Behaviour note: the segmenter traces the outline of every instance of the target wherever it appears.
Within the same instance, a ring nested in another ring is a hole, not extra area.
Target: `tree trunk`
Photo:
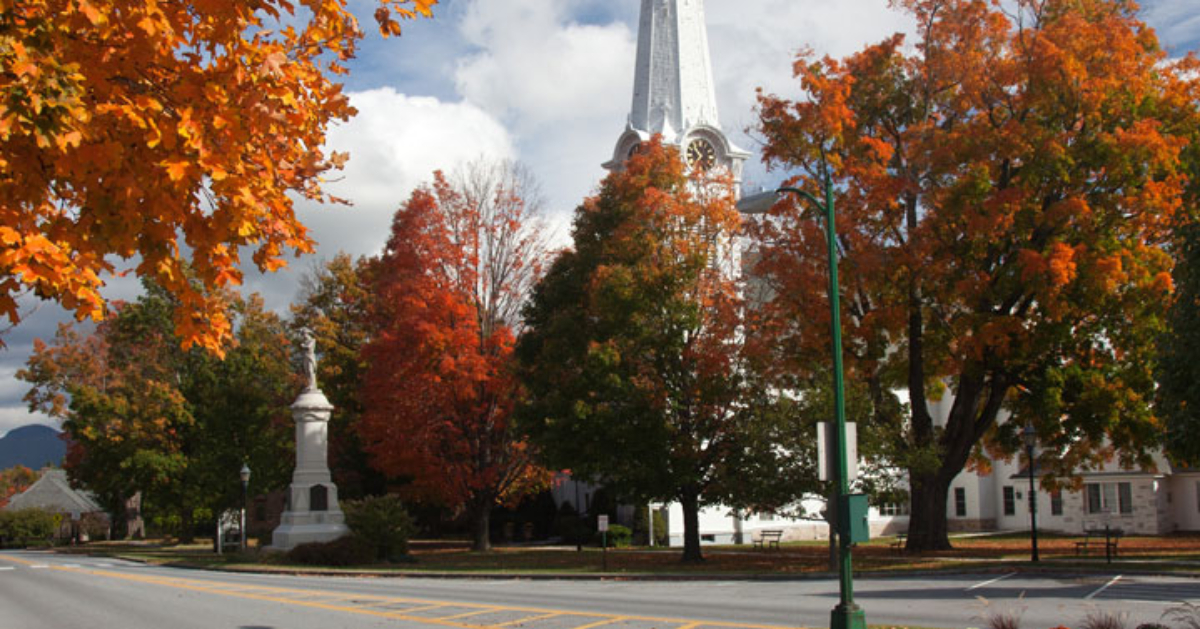
[[[911,508],[906,550],[912,552],[936,550],[947,550],[952,548],[948,536],[948,525],[946,512],[949,486],[954,476],[935,472],[918,477],[910,470],[911,488]]]
[[[692,488],[685,488],[681,493],[680,498],[684,522],[684,549],[682,561],[686,563],[697,563],[703,561],[700,543],[698,515],[699,507],[699,492]]]
[[[181,524],[181,529],[179,533],[179,540],[181,544],[191,544],[194,540],[194,524],[193,513],[190,507],[184,505],[180,512]]]
[[[481,506],[475,506],[473,509],[474,513],[472,518],[474,531],[473,551],[491,551],[490,536],[490,506],[485,503]]]

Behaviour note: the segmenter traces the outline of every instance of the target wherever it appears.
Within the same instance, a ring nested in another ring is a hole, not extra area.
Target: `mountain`
[[[38,425],[28,425],[9,431],[7,435],[0,439],[0,470],[21,465],[37,470],[48,464],[60,466],[65,453],[65,443],[60,437],[60,432],[48,426]]]

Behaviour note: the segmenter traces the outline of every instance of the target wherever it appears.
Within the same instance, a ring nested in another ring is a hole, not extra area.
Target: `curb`
[[[386,579],[472,580],[587,581],[638,581],[693,582],[731,581],[754,582],[793,582],[827,580],[836,580],[839,575],[835,572],[816,572],[793,574],[701,573],[584,573],[574,572],[552,573],[476,572],[363,570],[359,571],[284,567],[279,569],[200,565],[181,562],[157,564],[162,567],[233,574],[261,574],[296,577],[340,577]],[[1181,577],[1200,580],[1200,571],[1169,571],[1137,566],[1122,567],[1118,564],[1105,564],[1101,566],[1069,569],[1056,566],[1009,565],[982,566],[974,569],[869,571],[854,571],[854,578],[885,579],[897,579],[917,577],[950,577],[971,575],[1012,573],[1064,579],[1097,574],[1116,574],[1146,576]],[[120,556],[122,560],[151,565],[147,560]],[[1180,568],[1192,567],[1179,564],[1167,564]],[[101,557],[110,555],[88,555]]]

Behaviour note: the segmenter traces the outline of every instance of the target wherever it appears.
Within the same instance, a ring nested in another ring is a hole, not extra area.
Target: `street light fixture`
[[[1027,423],[1022,432],[1022,437],[1025,443],[1028,462],[1029,492],[1029,507],[1031,523],[1031,562],[1039,562],[1037,527],[1037,500],[1035,486],[1035,468],[1034,451],[1037,441],[1037,434],[1031,423]]]
[[[776,197],[789,193],[809,202],[817,209],[823,211],[825,216],[829,271],[829,297],[831,313],[831,326],[833,365],[833,381],[835,398],[837,486],[836,527],[839,540],[839,566],[840,600],[831,615],[831,629],[866,629],[865,612],[853,601],[852,551],[851,520],[855,512],[850,501],[848,450],[843,377],[843,370],[836,232],[832,181],[830,173],[826,167],[823,177],[824,202],[805,190],[793,187],[782,187],[775,191]],[[767,204],[770,194],[764,193],[745,199],[738,208],[748,212],[760,211]]]
[[[243,501],[240,518],[240,543],[242,552],[247,550],[247,544],[246,525],[248,501],[248,485],[251,475],[251,471],[248,464],[244,463],[239,474],[241,482]]]

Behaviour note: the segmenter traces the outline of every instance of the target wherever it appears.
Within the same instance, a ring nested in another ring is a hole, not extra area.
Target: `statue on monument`
[[[337,489],[328,466],[328,424],[334,408],[317,386],[317,372],[316,339],[311,329],[303,328],[299,331],[302,368],[307,380],[307,387],[291,406],[295,426],[296,460],[288,495],[288,506],[280,517],[280,525],[272,532],[272,547],[279,550],[288,550],[299,544],[334,540],[345,535],[348,531],[338,502]]]
[[[316,345],[315,337],[310,329],[306,327],[301,329],[303,354],[302,355],[304,372],[307,378],[307,390],[317,390],[317,368]]]

